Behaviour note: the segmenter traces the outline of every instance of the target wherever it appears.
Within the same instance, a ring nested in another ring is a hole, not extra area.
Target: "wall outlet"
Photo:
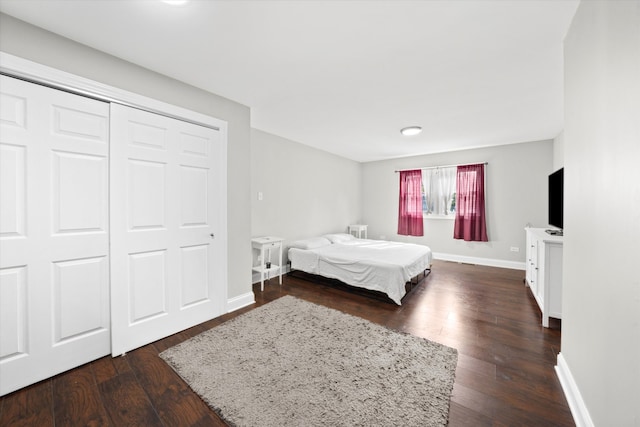
[[[513,252],[519,252],[519,247],[512,246],[511,248],[510,246],[510,251]]]

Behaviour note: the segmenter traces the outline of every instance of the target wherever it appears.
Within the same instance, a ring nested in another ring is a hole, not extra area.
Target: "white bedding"
[[[396,304],[400,305],[402,297],[406,294],[405,284],[420,273],[430,268],[432,257],[431,249],[425,246],[406,243],[364,239],[354,239],[310,249],[289,248],[288,254],[292,269],[336,279],[350,285],[382,292],[388,295]]]

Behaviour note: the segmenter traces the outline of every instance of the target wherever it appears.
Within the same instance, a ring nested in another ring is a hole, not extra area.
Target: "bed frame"
[[[289,271],[287,275],[314,283],[330,286],[347,292],[361,295],[373,298],[396,305],[394,301],[384,292],[372,290],[356,286],[347,284],[339,280],[294,269],[291,266],[291,262],[287,261]],[[429,267],[405,284],[406,294],[402,297],[402,301],[431,273],[431,267]]]

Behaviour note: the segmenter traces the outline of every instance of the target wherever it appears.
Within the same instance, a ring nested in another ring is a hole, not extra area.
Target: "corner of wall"
[[[564,166],[564,129],[553,141],[553,167],[554,171],[559,169]]]

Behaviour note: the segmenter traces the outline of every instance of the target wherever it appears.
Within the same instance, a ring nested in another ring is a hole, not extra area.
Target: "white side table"
[[[364,234],[364,238],[367,239],[367,225],[358,224],[348,225],[349,234],[351,234],[358,238],[363,238],[363,232]]]
[[[261,237],[252,239],[252,249],[257,249],[260,253],[260,260],[259,265],[252,266],[252,270],[260,273],[261,285],[261,291],[264,291],[264,279],[266,274],[267,280],[269,280],[271,272],[278,270],[279,280],[279,284],[282,285],[282,249],[284,238],[270,236],[268,237]],[[272,251],[278,250],[278,264],[271,263]]]

